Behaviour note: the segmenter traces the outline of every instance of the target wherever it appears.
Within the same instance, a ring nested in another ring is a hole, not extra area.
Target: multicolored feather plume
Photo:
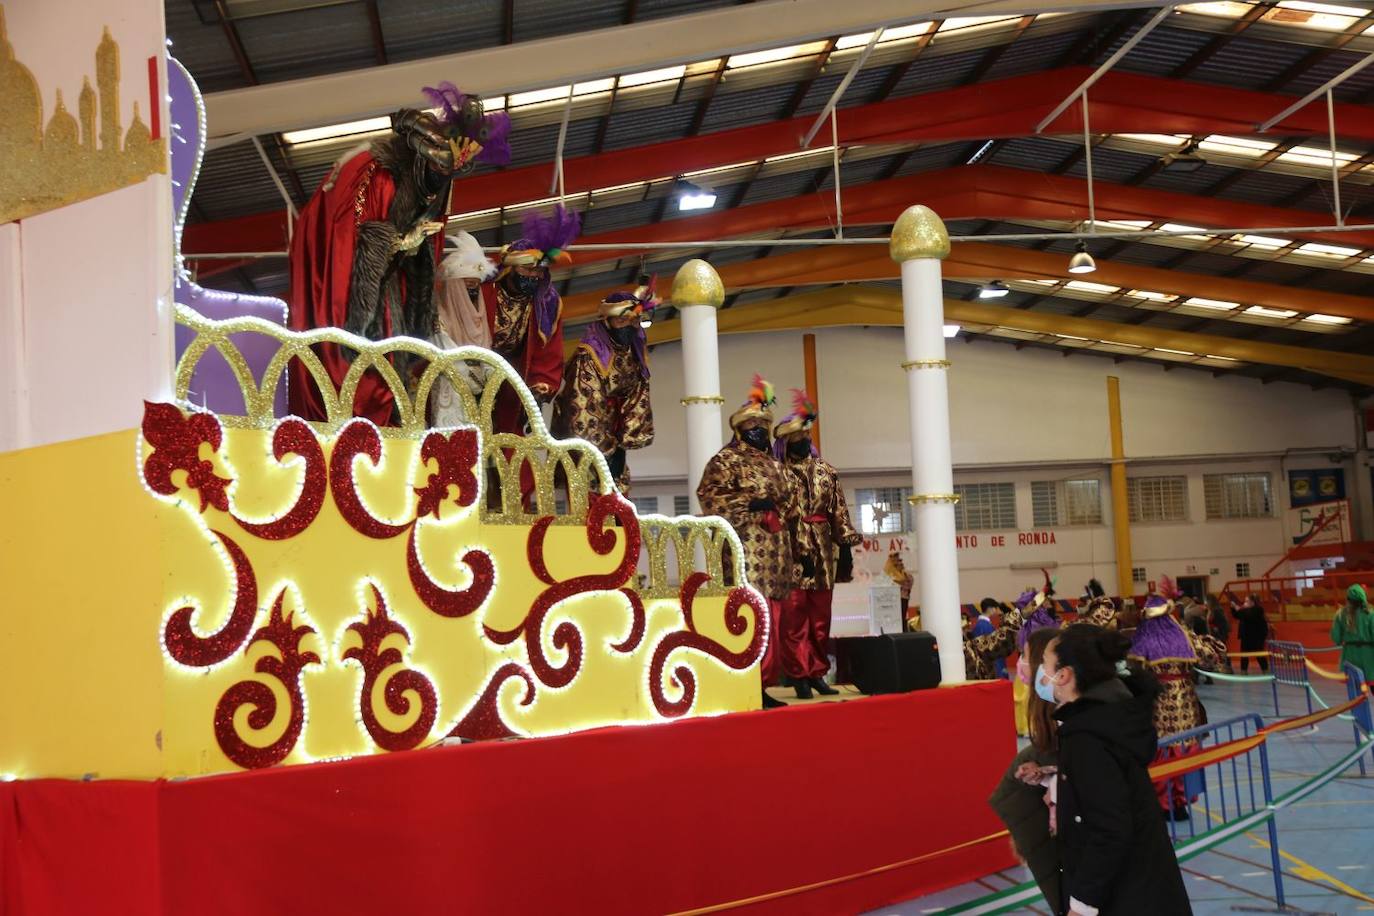
[[[770,407],[777,403],[773,385],[762,377],[760,373],[754,373],[752,384],[749,394],[749,400],[764,407]]]

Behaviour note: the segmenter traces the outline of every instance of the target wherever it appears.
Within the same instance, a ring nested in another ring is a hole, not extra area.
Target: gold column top
[[[934,211],[923,205],[912,205],[903,212],[894,225],[890,241],[890,255],[895,262],[902,263],[906,261],[924,258],[944,259],[950,254],[950,241],[944,223]]]
[[[710,264],[701,259],[692,259],[683,264],[676,274],[672,285],[671,298],[672,304],[677,308],[692,305],[707,305],[718,309],[723,305],[725,295],[723,285],[717,272]]]

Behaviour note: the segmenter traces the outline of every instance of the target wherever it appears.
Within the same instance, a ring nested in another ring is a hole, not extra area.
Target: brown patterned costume
[[[1194,681],[1196,668],[1219,669],[1224,667],[1227,659],[1227,647],[1214,637],[1198,635],[1187,630],[1170,614],[1167,618],[1171,624],[1183,631],[1197,656],[1196,661],[1179,658],[1166,658],[1147,661],[1133,653],[1130,658],[1146,665],[1160,682],[1161,691],[1156,699],[1154,709],[1154,724],[1158,737],[1163,738],[1207,724],[1207,715],[1198,695]]]
[[[785,602],[781,627],[782,670],[798,689],[799,698],[809,698],[812,688],[824,694],[834,693],[823,680],[829,669],[829,646],[833,607],[833,590],[837,581],[851,581],[853,563],[849,548],[862,540],[852,523],[835,468],[816,454],[807,429],[802,428],[798,419],[790,418],[777,428],[781,431],[795,423],[796,427],[783,434],[795,437],[793,445],[780,436],[773,447],[796,486],[799,500],[799,521],[794,545],[801,573],[799,581]]]
[[[585,439],[608,457],[621,450],[639,449],[649,446],[655,440],[649,381],[633,349],[628,346],[612,346],[608,365],[589,344],[578,346],[564,370],[564,386],[555,400],[551,425],[553,434],[560,438],[577,437]],[[627,465],[617,479],[622,491],[627,493],[630,477]]]
[[[797,529],[796,544],[797,555],[812,559],[815,571],[809,576],[803,575],[797,587],[804,590],[832,590],[836,582],[836,571],[840,545],[856,545],[863,539],[853,524],[836,469],[818,456],[802,460],[786,459],[785,467],[798,485],[800,523]]]
[[[1017,634],[1021,628],[1023,620],[1023,611],[1014,608],[1003,614],[1000,625],[991,633],[975,637],[965,636],[963,643],[966,677],[970,680],[992,680],[998,678],[994,663],[999,659],[1006,658],[1017,650]]]
[[[769,453],[734,440],[707,462],[697,493],[704,513],[721,516],[731,524],[742,542],[747,576],[750,584],[771,601],[782,602],[796,585],[798,576],[793,557],[793,534],[798,516],[797,488],[791,477]],[[755,500],[772,500],[782,528],[775,532],[765,527],[765,512],[749,510],[749,504]]]

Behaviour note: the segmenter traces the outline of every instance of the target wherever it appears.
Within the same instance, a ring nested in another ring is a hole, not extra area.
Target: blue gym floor
[[[1306,799],[1280,811],[1277,821],[1288,912],[1307,914],[1350,914],[1374,912],[1374,765],[1368,778],[1361,778],[1358,765],[1352,765],[1344,774]],[[1262,826],[1255,831],[1210,850],[1182,864],[1195,916],[1280,911],[1276,905],[1266,829]],[[1350,722],[1329,718],[1315,729],[1276,734],[1267,741],[1275,797],[1321,771],[1353,749],[1354,739]],[[929,914],[1029,880],[1027,870],[1019,868],[987,876],[978,882],[872,911],[873,916],[913,916]],[[1199,690],[1212,722],[1255,711],[1272,720],[1274,708],[1269,684],[1204,684]],[[1279,686],[1281,710],[1284,717],[1306,713],[1306,704],[1298,688]],[[1344,684],[1319,681],[1316,688],[1330,706],[1346,700]],[[1053,911],[1043,905],[1018,912],[1049,914]]]

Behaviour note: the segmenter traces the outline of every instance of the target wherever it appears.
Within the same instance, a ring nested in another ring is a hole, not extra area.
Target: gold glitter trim
[[[195,334],[175,367],[175,396],[190,409],[189,386],[199,360],[213,349],[224,358],[240,388],[246,410],[242,416],[218,415],[224,427],[269,430],[279,421],[273,412],[276,394],[292,357],[299,359],[314,380],[326,410],[326,419],[309,424],[322,435],[333,435],[351,418],[356,389],[366,369],[375,368],[394,395],[398,421],[394,426],[378,427],[383,438],[421,440],[428,430],[425,406],[433,386],[441,376],[449,380],[471,425],[479,429],[485,469],[483,519],[484,523],[529,525],[542,516],[555,516],[555,524],[584,526],[591,492],[606,494],[615,489],[604,454],[583,439],[556,440],[548,431],[534,396],[509,364],[494,352],[471,346],[446,351],[413,337],[371,341],[332,327],[296,333],[254,316],[214,322],[185,306],[176,306],[176,322]],[[668,517],[655,515],[639,517],[650,571],[641,592],[646,598],[677,598],[679,586],[695,570],[696,548],[701,547],[711,580],[698,594],[719,596],[745,581],[742,547],[734,530],[720,517]],[[492,430],[492,410],[502,384],[508,384],[520,398],[531,425],[529,434],[497,433]],[[245,332],[270,337],[280,345],[258,381],[233,338]],[[327,342],[345,347],[357,354],[341,386],[336,386],[311,345]],[[402,352],[421,357],[429,363],[409,391],[387,357]],[[533,512],[526,512],[521,497],[520,470],[528,464],[535,483]],[[469,368],[485,368],[486,381],[477,394],[468,385]],[[567,497],[563,513],[558,511],[556,493]],[[669,578],[670,551],[674,556],[676,578]]]
[[[903,370],[908,371],[915,369],[948,368],[953,364],[949,360],[945,359],[929,359],[927,360],[913,360],[905,361],[900,364]]]
[[[944,503],[957,504],[961,498],[958,494],[952,493],[942,494],[936,493],[934,494],[915,494],[907,498],[908,502],[913,505],[918,505],[928,503]]]
[[[55,90],[53,112],[43,127],[43,92],[31,71],[19,62],[6,34],[4,7],[0,5],[0,98],[5,100],[6,117],[0,124],[0,149],[5,150],[4,167],[0,174],[0,223],[33,216],[141,182],[152,174],[168,172],[167,139],[153,140],[135,101],[127,132],[121,123],[119,49],[107,25],[94,55],[96,90],[92,90],[88,76],[77,99],[79,120],[66,109],[60,89]]]
[[[680,403],[684,406],[688,406],[692,404],[724,404],[724,398],[718,395],[714,396],[690,396],[680,399]]]
[[[934,211],[923,205],[914,205],[905,210],[894,225],[890,241],[890,253],[892,260],[899,263],[922,258],[933,258],[942,260],[950,254],[950,241],[944,223]]]
[[[692,259],[683,264],[676,274],[673,283],[671,294],[671,302],[678,310],[685,306],[704,305],[719,308],[724,302],[724,287],[716,270],[706,261],[699,259]]]

